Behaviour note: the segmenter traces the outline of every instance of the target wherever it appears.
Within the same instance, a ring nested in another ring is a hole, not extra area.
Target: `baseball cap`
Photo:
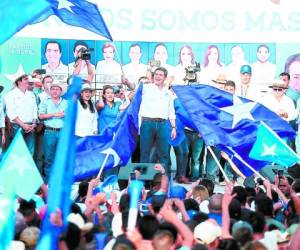
[[[204,244],[209,244],[216,240],[217,238],[221,236],[221,227],[212,223],[211,221],[207,220],[206,220],[195,227],[194,232],[194,238],[197,243]]]
[[[240,72],[242,74],[243,74],[247,73],[251,75],[252,73],[252,69],[250,65],[243,65],[242,67],[241,65]]]
[[[82,231],[88,232],[89,231],[93,228],[93,223],[89,222],[85,223],[85,222],[81,215],[79,214],[72,213],[68,215],[67,220],[69,222],[70,222],[74,224]]]
[[[244,229],[244,228],[249,230],[252,234],[253,233],[253,229],[251,225],[248,222],[240,220],[236,222],[233,225],[232,230],[232,234],[235,239],[235,236],[239,230]]]

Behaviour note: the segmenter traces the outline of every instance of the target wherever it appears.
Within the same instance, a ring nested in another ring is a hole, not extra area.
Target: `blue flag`
[[[110,125],[104,130],[102,134],[94,136],[89,136],[78,140],[76,150],[76,157],[74,173],[74,180],[78,181],[95,175],[99,172],[100,168],[104,163],[104,169],[112,168],[119,165],[122,166],[126,165],[135,147],[138,134],[138,117],[142,94],[142,84],[138,89],[132,102],[124,112],[117,118],[116,122]]]
[[[0,167],[1,171],[0,178],[0,184],[4,189],[8,186],[13,185],[15,189],[17,195],[26,200],[29,201],[35,193],[40,187],[44,183],[30,152],[25,142],[20,129],[15,136],[8,149],[5,153],[1,162]]]
[[[53,165],[52,166],[49,184],[49,191],[47,199],[47,211],[42,224],[42,229],[39,242],[37,249],[44,250],[57,249],[58,245],[58,239],[61,229],[56,226],[51,224],[50,219],[50,215],[60,209],[63,217],[64,225],[66,225],[66,217],[68,216],[70,207],[70,200],[71,186],[73,182],[73,174],[75,154],[75,127],[77,112],[77,104],[82,84],[82,80],[78,77],[74,77],[67,94],[68,105],[64,121],[64,126],[61,131],[59,140]]]
[[[15,1],[7,0],[1,0],[0,3],[1,14],[0,17],[1,22],[0,23],[0,45],[28,24],[29,24],[50,8],[48,1],[44,0],[13,0]]]
[[[256,139],[257,131],[260,122],[263,121],[274,129],[279,136],[284,137],[291,137],[295,136],[295,132],[288,123],[276,114],[260,104],[228,93],[219,89],[206,85],[194,85],[192,86],[174,86],[173,88],[179,99],[178,103],[175,102],[176,112],[176,117],[181,120],[183,124],[199,132],[207,145],[214,145],[227,153],[245,176],[251,176],[254,172],[246,165],[249,165],[258,171],[269,163],[268,162],[255,160],[249,157],[250,151]]]
[[[282,166],[288,167],[293,165],[300,160],[298,155],[269,127],[263,123],[259,127],[257,133],[257,138],[250,152],[249,156],[254,159],[259,160],[267,161],[272,163],[276,163]]]
[[[41,17],[34,20],[34,23],[42,22],[52,15],[56,15],[61,21],[69,25],[74,26],[80,27],[91,31],[107,38],[112,41],[113,40],[104,20],[96,5],[86,0],[47,0],[51,4],[51,8],[45,13]]]
[[[294,136],[295,133],[289,124],[276,114],[260,104],[241,97],[236,96],[211,86],[201,84],[190,86],[172,86],[175,92],[188,115],[189,119],[187,126],[195,126],[197,131],[201,134],[207,146],[223,145],[233,147],[253,142],[255,141],[256,133],[260,120],[271,126],[280,136],[289,137]]]

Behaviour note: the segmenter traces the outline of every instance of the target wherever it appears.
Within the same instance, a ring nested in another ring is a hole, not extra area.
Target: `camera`
[[[79,59],[86,60],[90,60],[91,58],[91,52],[95,50],[92,48],[86,49],[88,48],[83,47],[81,48],[80,48],[77,54],[76,61]]]
[[[183,80],[188,82],[189,83],[197,82],[197,75],[196,73],[201,71],[201,67],[199,62],[198,64],[196,61],[195,65],[192,65],[185,68],[185,70],[186,74],[184,79]]]
[[[258,186],[259,185],[263,185],[263,179],[262,178],[258,178],[257,181]]]
[[[150,67],[150,71],[153,73],[157,68],[161,66],[161,62],[159,61],[154,60],[149,62]]]

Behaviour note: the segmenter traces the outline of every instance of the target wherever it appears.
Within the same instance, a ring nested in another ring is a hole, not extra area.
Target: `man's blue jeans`
[[[56,149],[59,137],[59,131],[56,131],[45,129],[44,134],[44,139],[43,137],[44,143],[45,163],[45,167],[44,171],[45,175],[45,181],[48,182],[51,172],[51,167],[55,157]]]
[[[150,154],[152,146],[154,146],[157,153],[158,161],[159,163],[163,164],[166,169],[167,174],[171,171],[168,169],[170,147],[168,143],[168,121],[155,121],[143,120],[141,125],[140,132],[140,142],[141,158],[141,162],[147,163],[151,162],[150,158]]]

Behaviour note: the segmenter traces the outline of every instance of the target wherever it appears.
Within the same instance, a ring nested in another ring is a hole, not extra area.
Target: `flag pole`
[[[231,148],[230,147],[226,147],[228,148],[234,153],[234,157],[236,157],[238,159],[247,167],[255,174],[259,177],[263,179],[264,181],[265,179],[265,177],[264,177],[256,170],[249,164],[245,161],[243,159],[238,153]]]
[[[103,171],[105,165],[110,154],[106,154],[104,161],[103,161],[97,176],[96,179],[100,179],[100,177]]]
[[[230,181],[226,174],[225,173],[225,172],[223,168],[217,158],[211,147],[212,146],[207,146],[207,147],[214,159],[216,163],[224,177],[226,182],[230,182]]]

